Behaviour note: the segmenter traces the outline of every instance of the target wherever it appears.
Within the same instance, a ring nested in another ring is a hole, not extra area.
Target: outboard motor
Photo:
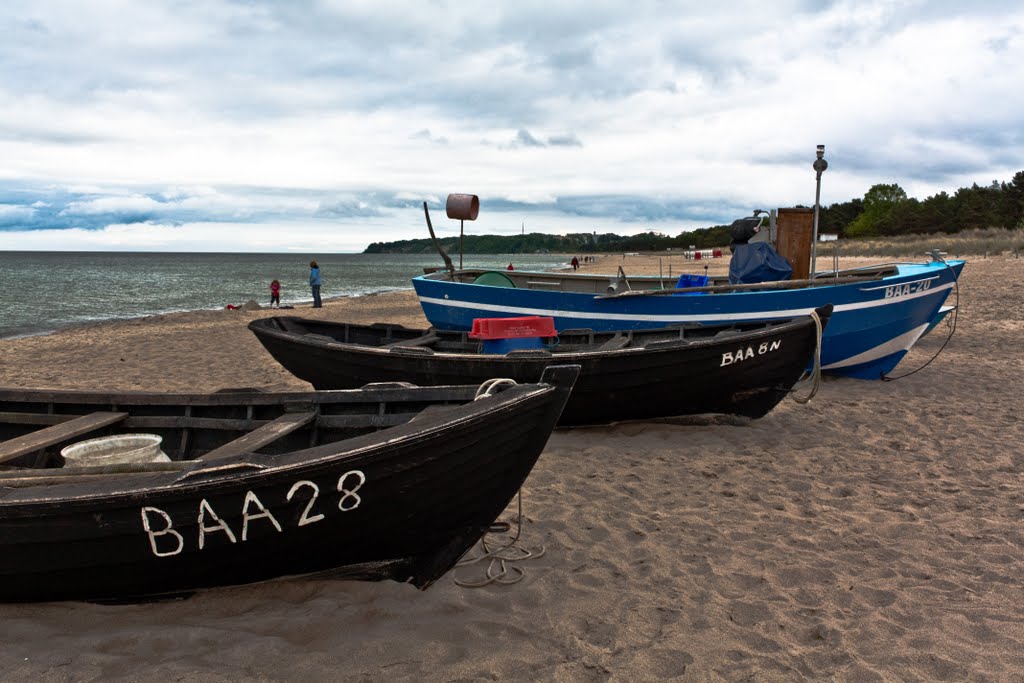
[[[757,216],[737,219],[730,226],[730,231],[732,240],[731,245],[746,244],[756,234],[761,223],[761,218]]]
[[[761,215],[769,212],[759,209],[754,211],[752,216],[738,219],[730,225],[731,240],[730,249],[735,252],[735,246],[747,244],[752,241],[756,242],[773,241],[771,233],[762,226],[764,219]]]

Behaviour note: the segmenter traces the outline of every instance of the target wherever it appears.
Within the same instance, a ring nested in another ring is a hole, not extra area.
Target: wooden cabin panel
[[[809,277],[811,253],[813,241],[813,209],[799,208],[779,208],[778,213],[776,246],[777,252],[785,258],[793,269],[791,280],[801,280]]]

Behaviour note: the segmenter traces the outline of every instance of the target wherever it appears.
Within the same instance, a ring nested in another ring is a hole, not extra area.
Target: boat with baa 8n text
[[[582,369],[558,424],[581,425],[704,414],[730,414],[753,418],[764,416],[788,395],[814,357],[823,328],[827,328],[832,307],[826,306],[798,319],[714,325],[679,325],[650,330],[606,331],[564,330],[556,334],[550,318],[512,318],[478,319],[475,333],[415,329],[388,324],[361,325],[284,316],[255,319],[248,326],[272,356],[291,373],[321,389],[343,389],[380,381],[409,381],[419,385],[447,384],[459,381],[476,382],[491,377],[507,377],[519,382],[536,381],[550,364],[577,364]]]

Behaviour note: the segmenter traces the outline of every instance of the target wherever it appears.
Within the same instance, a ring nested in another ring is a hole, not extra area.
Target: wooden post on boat
[[[447,267],[449,277],[453,282],[455,279],[455,269],[449,257],[440,244],[433,230],[428,208],[428,204],[424,200],[423,206],[426,222],[431,239],[436,249]]]
[[[813,222],[814,210],[809,208],[779,208],[778,213],[776,248],[777,252],[784,257],[793,269],[792,279],[797,280],[807,279],[810,273],[811,253],[813,242]]]
[[[446,201],[446,212],[449,219],[460,219],[460,263],[459,268],[462,269],[463,265],[463,225],[465,220],[473,221],[477,218],[479,210],[479,200],[476,195],[460,194],[449,194]]]

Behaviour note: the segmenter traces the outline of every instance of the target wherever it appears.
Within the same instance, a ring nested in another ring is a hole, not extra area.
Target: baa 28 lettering
[[[758,347],[749,346],[745,348],[740,348],[734,352],[723,352],[720,367],[721,367],[748,360],[764,354],[776,351],[781,347],[781,340],[774,340],[770,342],[763,342]]]
[[[234,529],[219,515],[205,498],[198,503],[197,520],[198,535],[196,542],[199,550],[204,550],[207,534],[221,534],[232,543],[248,541],[250,526],[257,523],[268,525],[280,533],[286,531],[270,508],[266,506],[253,491],[247,491],[241,507],[241,529]],[[155,556],[162,557],[177,555],[183,551],[186,541],[182,533],[175,529],[174,522],[168,513],[160,508],[147,506],[140,509],[143,529],[148,536],[150,547]],[[309,495],[308,499],[296,524],[299,527],[323,521],[334,509],[317,504],[321,488],[315,483],[306,479],[293,483],[285,498],[288,503],[296,496]],[[362,501],[359,492],[366,480],[364,473],[358,470],[350,470],[339,477],[336,488],[339,495],[335,509],[341,512],[348,512],[358,508]]]

